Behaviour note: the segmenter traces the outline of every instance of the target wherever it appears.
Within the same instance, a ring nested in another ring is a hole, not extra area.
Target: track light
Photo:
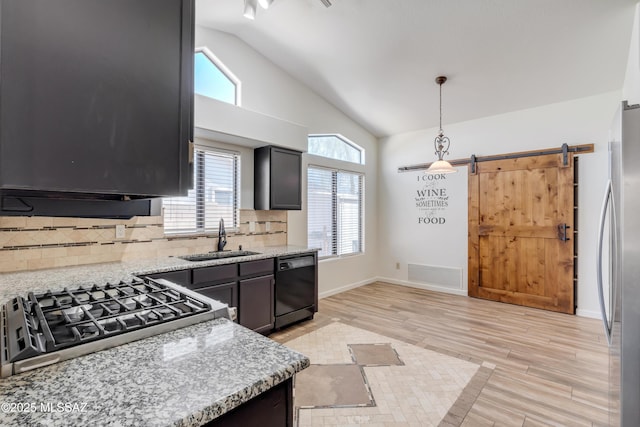
[[[332,6],[332,4],[330,0],[320,0],[325,6],[325,7],[329,8],[328,7]]]
[[[259,5],[264,9],[268,9],[269,7],[273,2],[273,0],[258,0]]]
[[[244,17],[248,19],[254,20],[256,15],[257,1],[258,0],[245,0],[245,2]]]

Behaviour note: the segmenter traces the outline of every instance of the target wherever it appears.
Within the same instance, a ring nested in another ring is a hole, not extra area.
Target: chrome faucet
[[[223,251],[224,247],[227,243],[226,236],[226,232],[224,226],[224,222],[223,218],[221,218],[219,224],[218,242],[217,249],[219,251]]]

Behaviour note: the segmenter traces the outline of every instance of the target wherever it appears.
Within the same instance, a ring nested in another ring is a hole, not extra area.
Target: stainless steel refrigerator
[[[609,177],[600,222],[598,254],[598,282],[600,302],[605,330],[610,345],[609,360],[609,382],[610,426],[640,427],[640,105],[630,106],[623,102],[615,117],[609,144]]]

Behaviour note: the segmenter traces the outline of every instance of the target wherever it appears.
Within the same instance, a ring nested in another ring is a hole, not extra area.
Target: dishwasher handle
[[[277,271],[284,271],[294,269],[307,267],[316,265],[315,259],[313,255],[305,256],[288,258],[284,259],[279,259],[277,265]]]

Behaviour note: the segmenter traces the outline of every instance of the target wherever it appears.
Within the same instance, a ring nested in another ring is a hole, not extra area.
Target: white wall
[[[417,224],[414,192],[417,188],[417,173],[397,173],[397,167],[432,161],[434,156],[432,142],[437,129],[429,129],[384,138],[377,144],[376,138],[313,92],[233,35],[201,27],[196,30],[196,46],[207,46],[242,82],[242,104],[244,108],[307,127],[310,133],[339,133],[365,148],[367,163],[365,167],[365,255],[322,261],[319,270],[321,297],[379,278],[393,282],[421,286],[407,282],[407,264],[411,263],[458,268],[462,269],[464,287],[458,292],[466,294],[467,272],[467,187],[466,168],[461,168],[458,174],[446,176],[446,185],[449,198],[445,225],[429,226]],[[463,158],[475,154],[479,156],[560,146],[564,142],[571,145],[595,143],[595,153],[582,155],[580,161],[579,213],[578,314],[599,317],[595,282],[595,253],[598,216],[607,173],[606,141],[611,120],[622,96],[620,91],[456,124],[445,124],[445,131],[452,140],[451,158]],[[289,212],[289,244],[306,245],[306,205],[303,210]],[[253,179],[252,171],[243,170],[243,190]],[[243,152],[243,167],[248,166],[247,152]],[[243,195],[243,207],[250,207],[248,198]],[[310,156],[304,154],[303,167],[308,165]]]
[[[374,281],[377,270],[377,173],[377,142],[376,138],[326,101],[303,85],[238,38],[230,34],[202,27],[196,27],[196,47],[207,46],[242,82],[242,107],[260,113],[307,127],[310,134],[338,133],[366,149],[365,184],[365,254],[341,259],[322,261],[319,268],[319,289],[321,297],[355,285]],[[303,211],[290,211],[288,217],[289,244],[306,245],[307,235],[306,207],[303,203]],[[253,172],[243,169],[242,182],[252,182]],[[245,153],[240,160],[243,166],[248,163]],[[306,153],[303,157],[303,169],[308,164]],[[303,188],[306,189],[306,174],[303,174]],[[306,192],[303,190],[303,200],[306,205]],[[243,208],[247,206],[243,195]]]
[[[598,221],[607,174],[607,138],[612,119],[621,99],[621,93],[616,91],[596,96],[454,124],[445,124],[444,129],[452,142],[450,158],[466,158],[473,154],[480,156],[555,147],[559,147],[564,143],[571,145],[595,143],[595,153],[580,155],[579,191],[578,196],[579,208],[578,275],[579,279],[577,303],[579,315],[599,317],[599,311],[595,278],[596,271],[595,256]],[[466,167],[459,168],[459,173],[447,176],[447,189],[451,205],[446,211],[445,225],[426,225],[417,223],[418,212],[415,203],[417,173],[398,173],[398,167],[433,161],[433,141],[438,129],[434,128],[416,132],[392,136],[381,140],[379,149],[380,175],[379,208],[380,276],[392,282],[421,286],[407,281],[407,263],[459,268],[463,270],[464,288],[461,292],[466,294],[467,274],[467,184]],[[396,269],[396,262],[400,262],[400,269]]]

